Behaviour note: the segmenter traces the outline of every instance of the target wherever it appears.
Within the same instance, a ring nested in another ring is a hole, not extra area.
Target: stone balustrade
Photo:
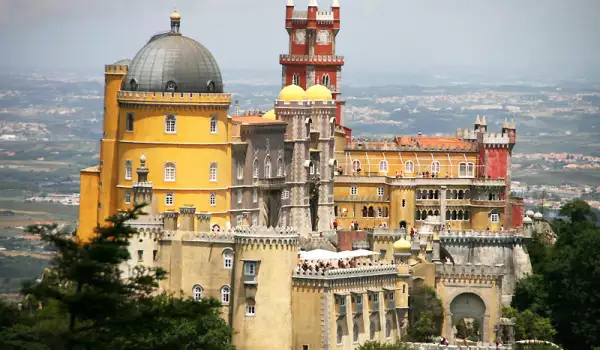
[[[383,265],[362,266],[351,268],[333,268],[325,270],[321,270],[317,271],[313,270],[306,270],[306,271],[295,269],[292,275],[293,278],[302,279],[312,279],[327,280],[342,279],[366,277],[387,275],[396,276],[398,271],[396,265],[388,264],[381,264]]]
[[[503,264],[490,265],[484,265],[479,263],[475,264],[469,263],[463,264],[441,263],[436,265],[436,274],[444,276],[476,275],[483,276],[501,276],[505,274],[505,269]]]
[[[502,345],[497,348],[495,344],[490,344],[468,345],[444,345],[433,343],[406,343],[411,346],[413,350],[438,350],[436,349],[445,350],[497,350],[495,349],[503,350],[508,350],[513,348],[509,345]]]
[[[409,177],[397,178],[393,176],[385,176],[381,175],[371,176],[367,174],[358,175],[355,174],[351,175],[335,175],[335,183],[346,184],[381,184],[386,183],[393,186],[404,186],[408,187],[425,186],[476,186],[499,187],[506,186],[505,179],[499,179],[467,178],[431,178]],[[344,169],[344,165],[341,165]]]

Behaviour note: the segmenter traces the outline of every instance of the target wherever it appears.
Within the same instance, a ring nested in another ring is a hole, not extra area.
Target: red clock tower
[[[336,37],[340,28],[340,9],[339,0],[333,0],[330,11],[319,11],[317,0],[309,0],[308,11],[294,11],[294,0],[288,0],[286,7],[286,29],[289,35],[289,53],[280,55],[280,63],[282,67],[282,88],[291,84],[295,84],[305,89],[316,84],[324,85],[330,89],[337,104],[336,121],[340,126],[343,122],[342,106],[344,102],[341,98],[341,71],[344,64],[344,56],[335,56],[335,49]]]

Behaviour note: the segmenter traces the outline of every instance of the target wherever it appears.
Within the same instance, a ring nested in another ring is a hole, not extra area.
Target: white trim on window
[[[192,298],[196,301],[198,301],[202,299],[203,289],[201,285],[195,285],[192,290]]]
[[[173,206],[174,204],[174,194],[171,192],[167,192],[165,195],[165,206]]]
[[[210,194],[209,201],[210,206],[216,206],[216,194],[215,192],[211,192]]]
[[[216,162],[212,162],[210,163],[209,172],[209,181],[214,182],[216,182],[218,177],[218,166]]]
[[[431,163],[431,173],[436,175],[440,173],[440,163],[437,161],[435,161]]]
[[[388,173],[388,164],[387,160],[381,160],[379,164],[379,172],[382,173]]]
[[[131,180],[133,171],[132,164],[131,160],[126,160],[125,165],[125,180]]]
[[[167,115],[165,117],[164,132],[170,134],[175,134],[177,130],[177,119],[175,115]]]
[[[408,160],[405,164],[405,173],[414,173],[414,163],[410,160]]]
[[[126,191],[125,194],[125,204],[131,204],[131,193],[130,191]]]
[[[231,290],[230,290],[229,286],[223,286],[221,289],[221,303],[224,305],[228,305],[230,301],[230,294]]]
[[[358,194],[358,187],[356,186],[351,186],[350,189],[350,195],[353,196],[357,196]]]
[[[167,162],[164,166],[164,181],[167,182],[175,182],[176,180],[176,167],[175,163],[171,162]]]
[[[217,117],[213,115],[210,119],[210,133],[212,134],[216,134],[218,131],[218,124]]]
[[[226,269],[232,269],[233,265],[233,252],[231,249],[227,249],[223,251],[223,267]]]

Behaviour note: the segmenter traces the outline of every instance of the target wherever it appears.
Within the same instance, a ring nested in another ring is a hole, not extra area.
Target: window
[[[315,173],[315,166],[314,162],[311,161],[309,167],[309,171],[310,175],[314,175]]]
[[[153,260],[154,262],[158,261],[158,250],[153,250]]]
[[[212,134],[216,134],[217,132],[217,120],[216,116],[211,116],[210,123],[210,133]]]
[[[203,291],[203,289],[200,285],[196,285],[193,287],[192,296],[195,301],[197,301],[201,300]]]
[[[353,172],[358,172],[361,168],[361,164],[359,160],[353,160],[352,163],[352,168]]]
[[[383,215],[382,209],[383,208],[379,207],[377,209],[377,215],[378,217],[382,217]]]
[[[130,112],[128,114],[127,112],[126,123],[126,131],[129,132],[133,132],[134,128],[134,114]]]
[[[143,262],[143,250],[138,250],[137,252],[138,258],[138,262]]]
[[[490,215],[490,222],[493,223],[498,223],[500,220],[500,216],[496,211],[492,211]]]
[[[289,199],[290,192],[288,191],[290,190],[283,190],[282,193],[281,198],[284,199]]]
[[[257,226],[258,224],[258,218],[256,214],[255,213],[252,217],[252,226]]]
[[[296,85],[300,85],[300,77],[298,73],[294,73],[292,79],[292,84]]]
[[[238,161],[237,164],[236,171],[237,169],[237,179],[243,179],[244,169],[244,165],[242,161]]]
[[[236,197],[237,195],[237,203],[240,204],[242,203],[243,195],[243,191],[242,189],[238,189],[237,192]]]
[[[383,173],[387,173],[388,171],[388,162],[385,160],[384,160],[379,163],[379,172]]]
[[[343,326],[339,325],[337,327],[337,345],[342,345],[343,343],[343,332],[342,327]]]
[[[212,192],[211,194],[210,192],[210,197],[209,197],[210,199],[209,200],[210,206],[216,206],[216,193]]]
[[[229,304],[230,296],[230,288],[227,286],[223,286],[221,289],[221,301],[223,305],[227,305]]]
[[[125,163],[125,180],[131,180],[132,178],[132,162],[129,160],[128,159]]]
[[[283,160],[280,156],[277,161],[277,176],[280,177],[284,176],[284,169],[283,164]]]
[[[130,191],[126,191],[125,194],[125,204],[130,204],[131,202],[131,193]]]
[[[328,87],[329,87],[330,83],[330,78],[329,74],[323,74],[322,79],[321,85]]]
[[[353,196],[357,196],[358,190],[357,186],[352,186],[350,189],[350,195]]]
[[[255,316],[256,310],[255,304],[255,300],[252,298],[248,298],[246,302],[246,316]]]
[[[359,328],[357,323],[354,323],[353,330],[353,343],[356,344],[358,343],[359,339]]]
[[[236,226],[242,226],[243,224],[243,215],[239,214],[236,217]]]
[[[176,179],[176,168],[174,163],[170,162],[169,162],[165,164],[164,169],[164,181],[169,182],[174,182]]]
[[[440,173],[440,163],[437,161],[433,161],[431,165],[431,173],[436,175]]]
[[[217,172],[217,164],[216,162],[212,162],[210,163],[209,174],[209,181],[214,182],[216,182],[218,173]]]
[[[410,160],[405,163],[405,173],[414,173],[414,163]]]
[[[462,162],[460,163],[459,164],[459,177],[474,177],[474,164],[469,162],[469,163]]]
[[[377,190],[377,194],[379,197],[383,197],[384,195],[384,188],[382,187],[378,187]]]
[[[233,261],[233,254],[232,250],[228,249],[223,252],[223,265],[225,269],[232,269]]]
[[[256,262],[250,261],[246,261],[244,265],[244,275],[247,276],[255,276],[256,274]]]
[[[304,344],[303,346],[302,344],[302,350],[309,350],[309,345]]]
[[[176,117],[173,115],[167,115],[165,119],[165,133],[176,133]]]
[[[253,197],[253,203],[257,203],[258,201],[258,191],[255,187],[253,190],[252,199]]]
[[[271,160],[269,156],[266,156],[265,158],[264,171],[264,177],[268,179],[269,177],[270,179],[272,174],[271,171]]]
[[[259,177],[259,172],[258,161],[256,158],[253,163],[253,177],[254,179],[258,179]]]
[[[165,205],[168,206],[172,206],[174,203],[174,197],[173,193],[169,193],[171,192],[165,194]]]
[[[406,200],[404,199],[402,199],[401,205],[403,208],[406,207]]]

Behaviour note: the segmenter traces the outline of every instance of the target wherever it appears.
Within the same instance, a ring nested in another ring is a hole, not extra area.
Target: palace
[[[283,85],[271,111],[228,115],[232,96],[225,91],[219,65],[208,49],[181,33],[182,17],[176,10],[171,14],[169,31],[152,36],[132,60],[123,60],[105,67],[104,127],[99,165],[82,170],[78,238],[85,242],[109,216],[145,202],[147,215],[129,223],[139,230],[129,247],[132,258],[123,269],[125,277],[137,265],[166,268],[169,277],[160,286],[162,290],[197,298],[214,297],[222,302],[223,316],[234,329],[233,343],[244,349],[350,349],[370,338],[390,343],[406,335],[409,290],[422,283],[434,287],[444,302],[444,332],[450,337],[459,315],[466,315],[460,303],[481,305],[474,317],[483,324],[482,339],[492,342],[502,304],[509,300],[517,278],[532,269],[522,245],[534,218],[532,214],[523,219],[523,201],[510,195],[510,157],[516,141],[516,124],[506,121],[500,133],[488,132],[486,118],[477,118],[473,128],[459,129],[454,137],[399,136],[370,140],[353,136],[343,124],[342,69],[344,58],[336,55],[335,45],[340,26],[340,1],[333,0],[330,9],[321,12],[315,0],[310,0],[307,11],[297,11],[292,0],[287,0],[285,26],[289,36],[289,53],[280,56]],[[347,251],[336,252],[347,244]]]

